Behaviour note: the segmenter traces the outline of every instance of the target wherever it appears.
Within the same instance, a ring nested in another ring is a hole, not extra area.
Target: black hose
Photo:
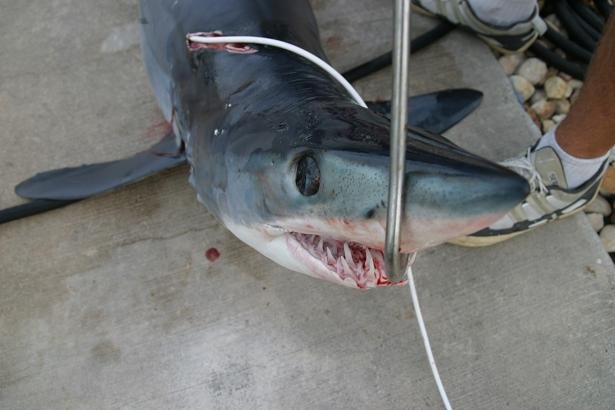
[[[1,210],[0,211],[0,224],[1,224],[39,214],[66,206],[77,201],[75,200],[62,201],[54,200],[47,200],[39,199],[24,204]]]
[[[613,9],[613,6],[609,4],[608,0],[594,0],[594,4],[595,4],[597,8],[605,19],[609,19],[608,18]]]
[[[579,26],[597,43],[601,37],[601,33],[584,20],[581,15],[579,15],[571,6],[571,11]],[[569,5],[575,3],[575,0],[570,0]]]
[[[581,18],[577,15],[575,15],[576,18],[579,25],[596,43],[596,46],[601,37],[601,34],[598,32],[587,23]]]
[[[563,51],[568,55],[585,63],[589,63],[591,59],[592,55],[590,52],[570,40],[556,30],[549,26],[545,34],[545,38],[551,42]]]
[[[570,62],[537,42],[535,42],[531,45],[530,49],[535,55],[544,61],[549,65],[554,67],[559,70],[564,72],[579,80],[584,80],[587,69],[587,65]]]
[[[591,38],[579,25],[576,16],[574,15],[567,2],[568,1],[555,1],[555,7],[556,13],[560,21],[561,21],[572,40],[593,54],[596,46],[596,41]]]
[[[455,29],[456,25],[445,20],[441,20],[436,27],[420,35],[411,41],[411,51],[417,52],[430,45]]]
[[[595,13],[594,11],[580,0],[570,0],[569,3],[574,10],[577,15],[581,17],[584,21],[593,27],[598,33],[602,33],[604,26],[604,18]]]
[[[342,74],[349,82],[353,82],[365,77],[391,65],[392,61],[392,51],[390,51],[369,61],[347,71]],[[447,21],[441,21],[436,27],[429,31],[424,33],[412,40],[410,47],[412,53],[415,53],[433,43],[453,30],[457,26]]]
[[[376,72],[389,66],[392,62],[392,52],[388,52],[354,68],[353,68],[341,74],[351,83],[368,76],[375,72]]]

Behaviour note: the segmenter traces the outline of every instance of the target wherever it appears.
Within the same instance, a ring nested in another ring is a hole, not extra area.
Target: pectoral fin
[[[40,173],[18,184],[15,191],[19,196],[29,199],[40,199],[62,201],[72,201],[84,199],[128,185],[160,172],[178,166],[186,161],[183,151],[178,149],[173,134],[168,134],[160,142],[149,149],[124,159],[101,163],[84,165],[76,167],[64,168]]]
[[[107,162],[54,170],[40,173],[18,184],[15,190],[18,195],[32,201],[9,208],[0,211],[0,224],[57,209],[86,198],[107,192],[139,181],[147,177],[182,164],[186,161],[183,149],[176,144],[174,135],[170,133],[158,143],[147,150],[136,154],[128,158]]]

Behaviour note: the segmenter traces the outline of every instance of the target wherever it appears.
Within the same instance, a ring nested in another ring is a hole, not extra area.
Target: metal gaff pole
[[[394,19],[393,75],[393,83],[391,117],[390,150],[389,190],[385,244],[385,259],[387,276],[391,282],[398,282],[404,280],[408,261],[408,255],[400,253],[401,230],[404,200],[403,202],[406,143],[406,126],[408,111],[408,73],[410,49],[410,0],[395,0]]]

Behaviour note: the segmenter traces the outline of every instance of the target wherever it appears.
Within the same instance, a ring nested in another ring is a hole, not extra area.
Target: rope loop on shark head
[[[317,56],[311,53],[306,50],[286,42],[270,38],[254,36],[205,36],[197,34],[187,34],[187,40],[194,43],[207,44],[217,44],[234,43],[255,44],[264,45],[279,48],[293,53],[302,57],[318,66],[325,71],[345,88],[355,102],[362,107],[367,108],[366,104],[362,98],[353,86],[336,70],[329,64]]]

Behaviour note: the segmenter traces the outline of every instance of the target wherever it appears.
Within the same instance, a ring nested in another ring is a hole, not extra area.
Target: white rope
[[[331,66],[323,60],[315,55],[301,48],[286,42],[269,38],[253,36],[224,36],[210,37],[200,36],[196,35],[188,35],[188,40],[195,43],[208,44],[235,43],[260,44],[280,48],[296,54],[308,60],[317,65],[324,70],[342,85],[348,92],[358,105],[366,108],[367,106],[364,101],[354,87],[337,71]]]
[[[417,295],[415,283],[411,266],[409,266],[407,273],[409,288],[412,302],[422,338],[430,367],[440,396],[446,410],[452,410],[452,408],[442,382],[433,354],[426,328],[422,315]]]
[[[301,48],[289,43],[278,40],[268,38],[252,36],[230,36],[208,37],[196,35],[188,35],[188,40],[195,43],[208,44],[235,43],[258,44],[271,46],[283,49],[296,54],[312,62],[320,67],[328,73],[344,87],[359,106],[367,107],[364,101],[353,86],[337,71],[327,63],[313,54]],[[451,406],[440,377],[435,361],[422,315],[419,304],[413,275],[410,261],[407,273],[412,302],[430,366],[432,371],[435,382],[446,410],[452,410]],[[414,260],[415,254],[411,260]]]

